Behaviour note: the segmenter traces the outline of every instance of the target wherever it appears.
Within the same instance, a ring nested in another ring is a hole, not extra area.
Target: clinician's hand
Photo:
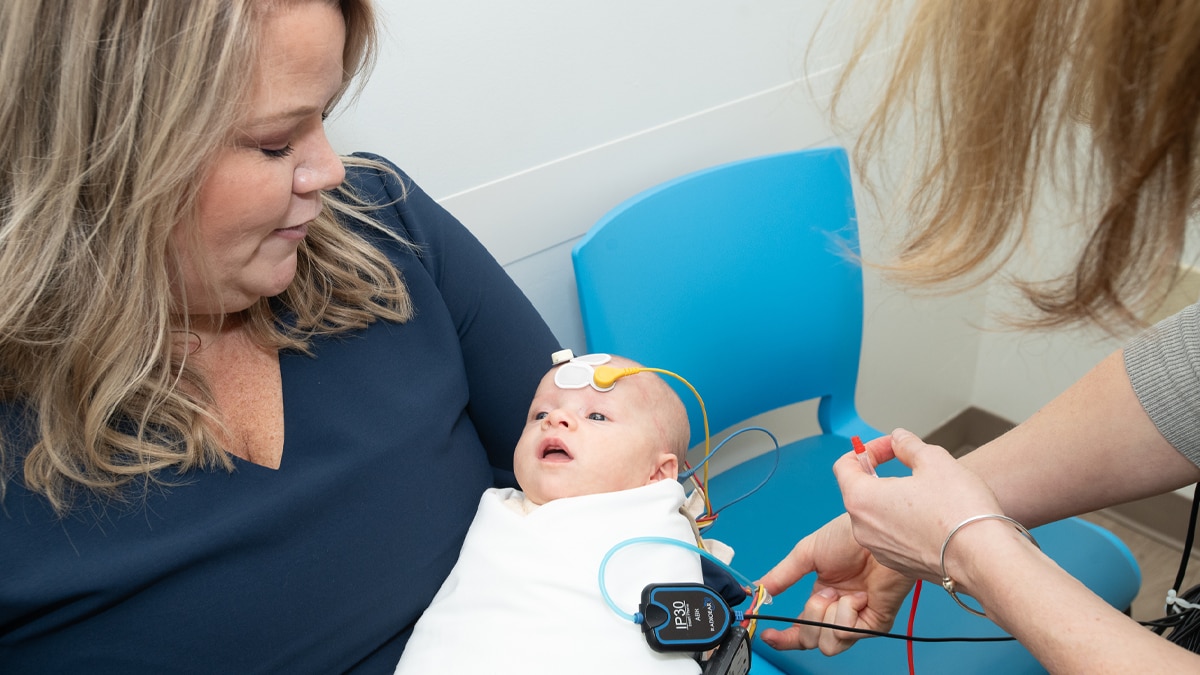
[[[866,447],[878,464],[896,457],[912,470],[912,477],[876,479],[864,473],[857,460],[849,453],[835,462],[834,469],[852,525],[854,539],[868,549],[879,562],[909,577],[941,581],[939,557],[941,546],[950,530],[965,519],[977,515],[1003,513],[995,497],[984,481],[958,462],[941,447],[926,444],[910,432],[898,428],[891,435],[871,441]]]
[[[890,629],[900,606],[912,585],[912,581],[882,565],[854,540],[849,517],[843,514],[800,541],[788,555],[762,578],[761,582],[772,595],[778,595],[808,573],[816,571],[817,579],[800,618],[845,626],[882,631]],[[776,649],[820,649],[825,655],[833,655],[846,650],[865,635],[811,626],[797,625],[784,630],[764,629],[761,635],[764,642]]]

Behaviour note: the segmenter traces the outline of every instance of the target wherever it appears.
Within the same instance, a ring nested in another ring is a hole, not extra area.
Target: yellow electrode
[[[603,365],[594,367],[594,381],[596,386],[602,389],[607,389],[613,386],[616,380],[645,370],[639,367],[619,368],[613,366]]]

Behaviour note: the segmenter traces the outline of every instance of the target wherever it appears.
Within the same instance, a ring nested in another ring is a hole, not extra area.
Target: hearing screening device
[[[689,583],[670,584],[652,584],[644,587],[639,611],[642,618],[641,627],[649,647],[659,652],[683,651],[696,653],[714,650],[702,664],[702,675],[747,675],[751,661],[748,630],[734,622],[729,608],[719,593],[705,585]]]
[[[641,626],[650,647],[659,652],[685,651],[690,652],[705,651],[720,646],[731,624],[730,610],[721,596],[712,589],[700,584],[680,583],[647,585],[643,590],[639,610],[643,619]]]

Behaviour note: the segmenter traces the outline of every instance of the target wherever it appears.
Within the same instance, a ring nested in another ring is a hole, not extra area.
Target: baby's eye
[[[544,411],[540,411],[542,412],[535,413],[533,417],[533,420],[540,420],[544,419],[547,415],[548,414]]]
[[[588,419],[595,421],[607,421],[607,417],[601,413],[593,412],[588,415]]]

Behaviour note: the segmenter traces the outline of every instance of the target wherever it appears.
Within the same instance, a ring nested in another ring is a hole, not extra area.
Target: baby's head
[[[629,489],[664,479],[676,479],[687,450],[690,429],[685,408],[676,394],[659,376],[648,371],[618,379],[611,390],[601,391],[592,386],[561,388],[554,382],[558,365],[542,379],[531,405],[526,424],[514,455],[514,471],[527,499],[539,505],[555,499]],[[630,360],[614,356],[606,365],[627,368],[640,365]]]

